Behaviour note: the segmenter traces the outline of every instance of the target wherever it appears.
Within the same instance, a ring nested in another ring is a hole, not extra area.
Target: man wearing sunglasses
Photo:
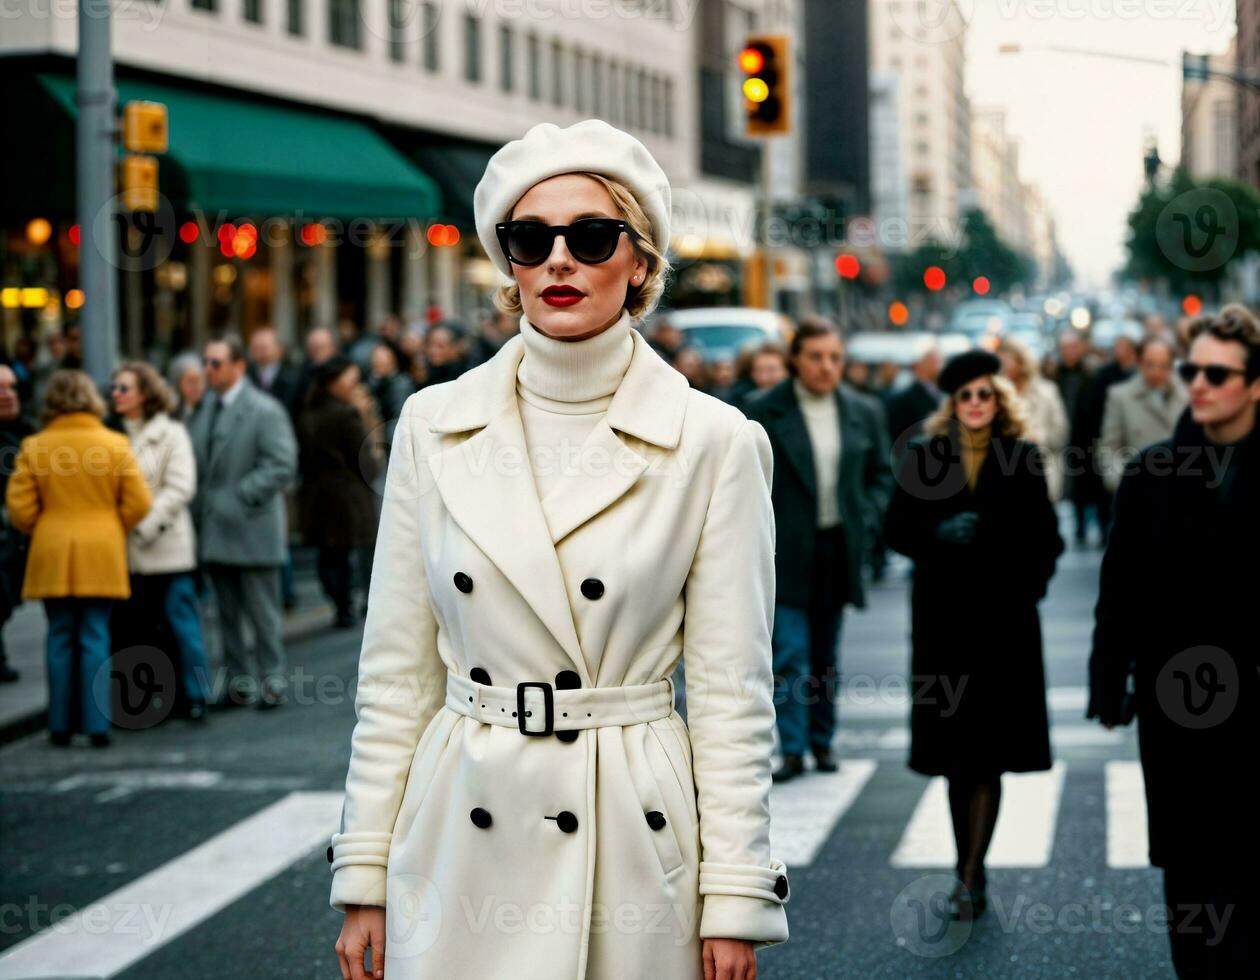
[[[1243,306],[1231,305],[1191,323],[1189,354],[1177,371],[1188,387],[1190,405],[1170,438],[1144,449],[1127,467],[1117,493],[1113,527],[1103,562],[1090,667],[1091,693],[1087,714],[1109,728],[1139,717],[1138,738],[1147,798],[1150,863],[1163,869],[1172,960],[1180,978],[1249,976],[1258,958],[1254,883],[1260,871],[1260,840],[1255,833],[1248,751],[1260,743],[1260,655],[1254,611],[1260,591],[1260,430],[1255,423],[1260,394],[1260,324]]]

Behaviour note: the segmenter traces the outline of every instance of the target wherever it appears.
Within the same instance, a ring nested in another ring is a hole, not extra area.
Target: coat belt
[[[514,687],[480,685],[468,678],[448,672],[446,706],[452,710],[483,723],[518,729],[524,735],[547,735],[553,732],[640,724],[668,717],[673,710],[674,688],[670,677],[650,684],[600,688],[557,689],[547,682],[523,682]]]

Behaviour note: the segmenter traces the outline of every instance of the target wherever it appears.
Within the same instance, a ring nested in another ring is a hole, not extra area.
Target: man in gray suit
[[[281,403],[257,390],[246,377],[246,351],[239,336],[229,335],[206,344],[204,359],[207,382],[212,391],[189,426],[198,463],[198,489],[192,510],[198,526],[199,556],[217,597],[227,679],[222,705],[234,705],[256,700],[260,708],[272,708],[283,702],[286,685],[286,659],[282,641],[280,569],[285,559],[287,531],[283,492],[296,476],[297,446],[289,418]],[[248,618],[254,637],[253,657],[249,653],[241,627]]]
[[[1151,444],[1171,437],[1178,420],[1188,405],[1188,392],[1173,372],[1175,355],[1171,341],[1159,335],[1146,338],[1139,346],[1139,369],[1134,376],[1107,389],[1103,420],[1097,456],[1107,491],[1114,493],[1117,489],[1126,465],[1140,450]]]

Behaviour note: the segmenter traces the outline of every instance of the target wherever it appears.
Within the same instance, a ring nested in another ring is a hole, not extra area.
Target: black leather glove
[[[937,526],[936,533],[937,540],[947,544],[960,545],[970,544],[974,539],[979,515],[975,512],[962,512],[943,521]]]

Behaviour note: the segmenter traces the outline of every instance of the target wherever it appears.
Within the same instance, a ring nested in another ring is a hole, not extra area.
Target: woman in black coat
[[[985,909],[984,858],[996,824],[1003,772],[1048,770],[1051,764],[1041,633],[1037,604],[1044,594],[1063,544],[1047,492],[1041,451],[1022,438],[1024,422],[1018,396],[1000,374],[1000,360],[986,351],[970,351],[952,358],[940,375],[939,385],[950,397],[925,425],[925,435],[910,443],[902,459],[886,523],[886,544],[915,561],[912,595],[912,690],[910,767],[920,773],[947,777],[960,883],[951,899],[956,917],[967,919]]]
[[[299,502],[305,544],[318,548],[318,569],[322,588],[336,606],[336,626],[345,628],[354,624],[351,608],[351,555],[357,549],[368,549],[374,545],[376,530],[376,499],[371,484],[380,471],[384,457],[379,438],[374,401],[362,383],[358,365],[340,353],[315,367],[298,426],[301,483]]]

